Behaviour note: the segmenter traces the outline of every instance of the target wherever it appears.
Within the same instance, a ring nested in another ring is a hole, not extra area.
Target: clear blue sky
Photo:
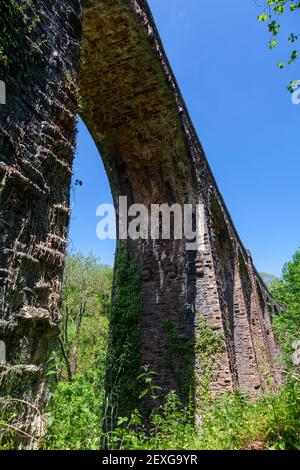
[[[296,23],[298,13],[285,20],[282,39],[283,44],[277,51],[269,51],[267,45],[269,38],[266,26],[257,22],[256,18],[261,10],[257,4],[263,4],[263,0],[149,0],[166,50],[201,141],[221,191],[245,246],[251,251],[258,270],[279,275],[284,262],[288,260],[300,244],[300,184],[299,133],[300,106],[293,105],[286,87],[291,80],[300,79],[300,72],[298,64],[281,71],[275,65],[287,56],[288,50],[285,39],[289,32],[299,33]],[[72,193],[73,210],[70,230],[71,248],[80,249],[84,254],[91,250],[105,263],[113,265],[115,243],[111,241],[101,241],[96,238],[96,207],[101,203],[112,202],[108,181],[99,155],[83,123],[79,122],[78,147],[74,169],[74,177],[83,180],[83,186],[76,188],[75,201]]]

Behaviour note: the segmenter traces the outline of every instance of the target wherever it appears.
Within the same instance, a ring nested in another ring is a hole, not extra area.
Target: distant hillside
[[[266,285],[269,285],[278,278],[272,274],[262,272],[260,273],[259,273]]]

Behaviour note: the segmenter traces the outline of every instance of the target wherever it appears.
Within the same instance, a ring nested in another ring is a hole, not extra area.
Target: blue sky
[[[221,191],[245,246],[250,250],[258,270],[279,275],[284,262],[290,258],[299,245],[300,221],[300,187],[299,130],[300,106],[293,105],[286,87],[291,80],[300,79],[300,72],[298,63],[281,71],[275,65],[289,54],[286,39],[289,32],[299,33],[296,24],[299,13],[287,17],[283,25],[282,43],[276,51],[269,51],[267,27],[255,20],[262,9],[257,4],[263,4],[263,0],[149,0],[150,4],[167,53],[200,139]],[[100,157],[84,124],[79,121],[78,148],[74,165],[74,179],[80,178],[84,185],[76,188],[71,197],[73,210],[70,228],[70,248],[80,249],[84,254],[91,250],[105,263],[113,265],[115,243],[111,241],[99,241],[96,236],[96,209],[99,204],[112,202],[109,185]]]

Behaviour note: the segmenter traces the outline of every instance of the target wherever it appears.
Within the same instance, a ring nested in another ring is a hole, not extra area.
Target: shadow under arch
[[[119,196],[127,196],[128,207],[135,203],[144,204],[149,210],[151,204],[196,203],[198,198],[198,183],[180,108],[181,99],[158,37],[146,2],[142,2],[143,10],[133,2],[127,1],[99,2],[90,2],[85,10],[83,26],[83,57],[80,75],[81,115],[101,154],[109,180],[118,218],[119,214]],[[130,284],[129,276],[123,289],[119,282],[114,285],[115,303],[120,298],[119,291],[123,291],[121,304],[111,323],[112,356],[118,349],[116,362],[121,361],[121,346],[131,336],[128,347],[139,357],[139,365],[149,365],[158,375],[154,377],[154,384],[162,387],[161,397],[171,390],[181,391],[181,381],[192,384],[194,375],[193,355],[195,303],[191,277],[186,268],[188,261],[184,240],[118,240],[115,270],[115,279],[122,275],[122,269],[129,274],[132,270],[132,263],[136,263],[141,288],[125,291]],[[132,358],[126,366],[127,386],[121,385],[124,395],[123,405],[130,402],[129,396],[139,392],[136,382],[137,364],[133,365]],[[135,295],[136,304],[141,304],[140,318],[134,311],[136,325],[132,323],[129,310],[138,308],[131,297]],[[185,402],[190,393],[186,390],[186,396],[180,396]],[[183,354],[188,344],[190,349],[189,354]],[[127,325],[127,333],[117,335],[123,330]],[[135,338],[137,330],[140,334],[140,339]]]

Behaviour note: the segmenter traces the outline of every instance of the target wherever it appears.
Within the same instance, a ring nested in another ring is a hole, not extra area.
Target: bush
[[[49,410],[47,434],[43,447],[46,449],[61,450],[78,450],[80,449],[93,450],[99,449],[103,396],[103,383],[99,382],[98,374],[93,369],[89,371],[75,375],[72,382],[60,382],[57,387],[52,396],[52,401]]]
[[[264,396],[254,403],[239,391],[218,396],[212,404],[208,404],[201,418],[201,426],[198,431],[193,423],[191,409],[183,408],[175,393],[171,392],[166,399],[165,403],[160,409],[153,412],[150,421],[150,430],[142,425],[141,417],[137,411],[129,418],[119,418],[117,428],[108,436],[107,441],[110,449],[136,450],[233,450],[249,449],[300,450],[300,389],[298,379],[287,384],[279,395]]]

